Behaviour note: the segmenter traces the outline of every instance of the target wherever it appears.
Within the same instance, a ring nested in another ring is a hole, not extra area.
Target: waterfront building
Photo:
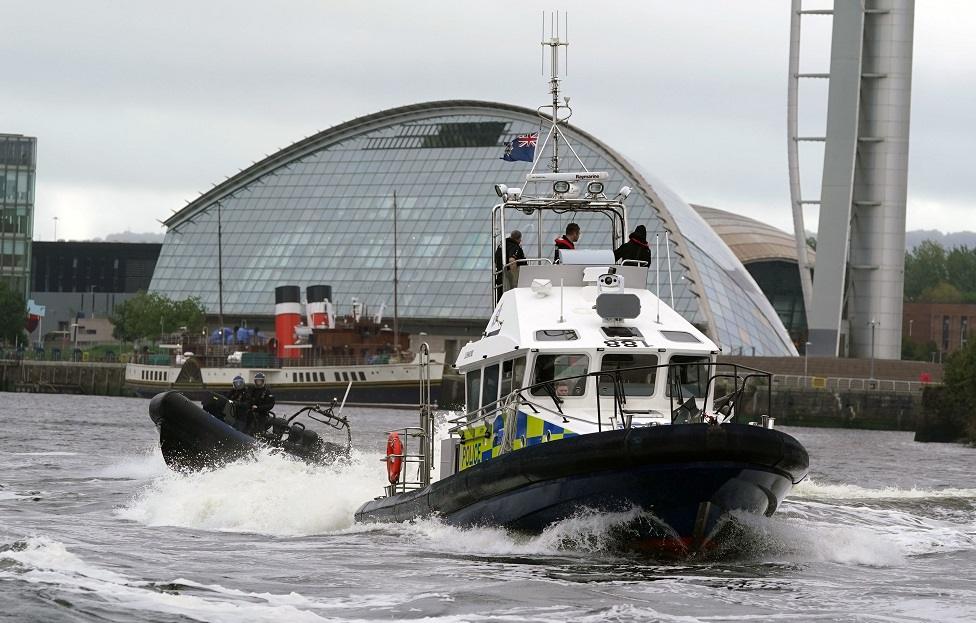
[[[361,117],[303,139],[258,162],[202,194],[164,222],[168,228],[150,288],[173,298],[200,297],[212,316],[222,311],[227,325],[272,317],[275,286],[331,284],[340,313],[347,313],[354,297],[370,306],[371,313],[384,303],[387,320],[393,311],[393,260],[395,236],[400,289],[397,305],[403,328],[461,340],[479,334],[492,310],[491,289],[490,207],[497,202],[493,184],[519,185],[531,164],[502,160],[505,144],[517,136],[538,131],[540,121],[535,110],[505,104],[477,101],[443,101],[406,106]],[[608,172],[607,190],[612,194],[625,185],[634,189],[627,201],[630,227],[645,224],[652,247],[658,233],[663,257],[660,270],[661,296],[670,303],[673,285],[674,308],[712,337],[728,354],[793,355],[797,353],[779,317],[742,263],[693,209],[665,185],[594,136],[572,125],[564,130],[588,168]],[[554,240],[573,219],[582,226],[581,248],[609,248],[610,240],[593,233],[607,228],[568,213],[564,223],[547,223],[540,233],[534,214],[509,225],[521,230],[527,257],[552,257]],[[653,269],[650,286],[657,288]],[[444,348],[451,355],[451,339]]]
[[[972,325],[976,320],[976,303],[967,303],[905,302],[902,329],[904,340],[922,351],[933,361],[942,362],[944,357],[964,347],[970,339]]]
[[[0,279],[12,289],[22,294],[26,300],[29,293],[29,274],[31,263],[36,164],[36,138],[15,134],[0,134]]]
[[[772,305],[788,332],[792,341],[800,353],[804,351],[807,338],[806,314],[798,268],[798,257],[793,235],[758,220],[710,207],[692,204],[693,208],[722,239],[743,264]],[[809,266],[814,267],[816,255],[815,250],[807,248],[807,261]]]
[[[47,307],[42,326],[45,334],[54,331],[73,332],[71,326],[83,318],[87,320],[84,336],[97,336],[101,342],[107,333],[100,324],[97,329],[91,319],[108,317],[116,306],[140,291],[148,291],[157,259],[162,245],[157,243],[92,242],[88,241],[34,241],[33,248],[30,297],[38,304]],[[86,339],[79,335],[79,341]]]

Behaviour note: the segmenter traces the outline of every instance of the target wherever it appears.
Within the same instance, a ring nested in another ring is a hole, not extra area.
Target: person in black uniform
[[[554,262],[560,262],[560,252],[563,250],[575,250],[575,243],[579,241],[581,232],[578,224],[574,223],[569,223],[566,227],[564,235],[554,240],[555,246]]]
[[[521,246],[522,234],[519,230],[513,230],[504,243],[505,251],[505,261],[503,266],[502,257],[502,246],[496,248],[494,255],[496,273],[495,282],[497,298],[501,298],[503,292],[517,286],[519,264],[524,263],[525,255]]]
[[[275,404],[275,398],[266,385],[265,375],[259,371],[255,376],[253,385],[247,388],[248,392],[247,400],[248,404],[247,433],[252,434],[259,433],[267,429],[271,418],[271,410]]]
[[[236,429],[242,430],[250,404],[249,399],[249,391],[242,376],[238,375],[232,379],[232,389],[225,394],[226,402],[222,401],[215,397],[211,400],[205,401],[204,408],[213,415],[217,417]]]
[[[623,244],[614,251],[615,261],[628,260],[633,260],[644,262],[646,266],[650,266],[651,256],[646,237],[646,228],[642,225],[638,225],[630,236],[628,241]]]

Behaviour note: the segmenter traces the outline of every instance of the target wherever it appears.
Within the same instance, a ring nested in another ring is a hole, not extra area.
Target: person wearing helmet
[[[250,400],[249,392],[244,379],[241,375],[236,375],[232,381],[232,387],[230,391],[226,393],[225,397],[227,401],[223,408],[222,416],[217,416],[231,426],[240,430],[246,419],[247,414],[249,410]]]
[[[253,386],[249,387],[248,398],[249,408],[248,427],[252,434],[261,432],[267,429],[271,417],[271,410],[275,404],[275,398],[266,385],[265,373],[259,372],[255,374]]]

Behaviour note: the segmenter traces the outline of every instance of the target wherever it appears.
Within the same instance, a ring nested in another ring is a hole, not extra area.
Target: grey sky
[[[162,231],[157,222],[216,182],[272,152],[317,131],[367,113],[421,101],[458,98],[494,100],[534,107],[545,102],[546,88],[540,72],[540,25],[542,10],[555,7],[537,2],[267,2],[178,0],[153,4],[117,0],[5,2],[2,7],[0,130],[38,136],[39,150],[35,238],[52,239],[54,215],[59,217],[59,237],[81,239],[121,231]],[[656,0],[640,2],[565,2],[558,7],[569,11],[571,48],[565,92],[573,98],[576,122],[655,174],[688,201],[736,211],[790,230],[785,128],[789,0],[743,2]],[[975,230],[976,176],[970,171],[976,139],[976,42],[971,35],[976,6],[963,1],[921,0],[917,3],[908,221],[909,229]],[[805,70],[825,71],[830,18],[804,18]],[[809,85],[801,102],[801,126],[811,133],[822,131],[825,88]],[[806,196],[815,196],[822,152],[816,146],[802,153]]]

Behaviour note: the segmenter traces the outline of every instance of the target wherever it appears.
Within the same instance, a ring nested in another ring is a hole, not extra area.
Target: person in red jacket
[[[575,243],[579,241],[580,235],[580,228],[578,224],[574,223],[569,223],[566,227],[564,235],[555,240],[555,250],[554,261],[559,263],[561,250],[571,250],[575,249]]]

